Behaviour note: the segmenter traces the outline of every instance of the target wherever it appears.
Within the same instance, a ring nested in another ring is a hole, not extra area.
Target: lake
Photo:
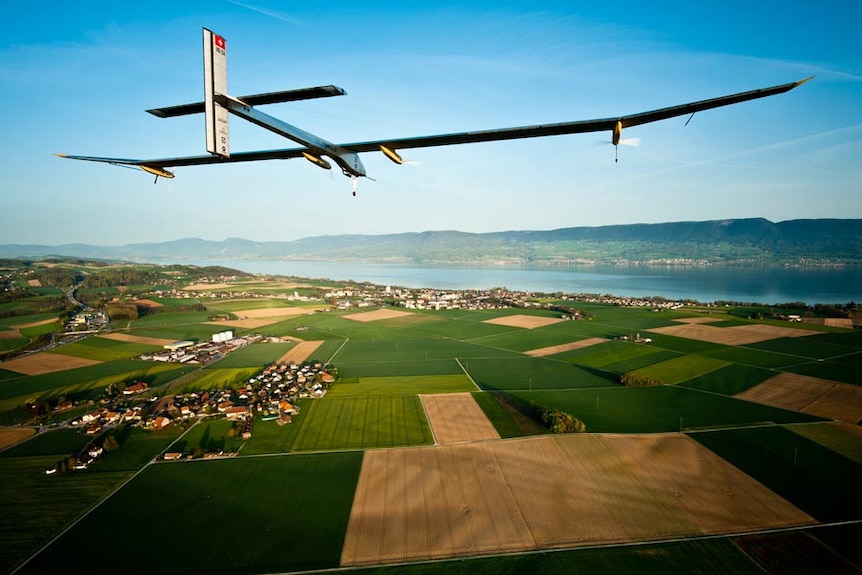
[[[497,266],[493,267],[424,267],[401,265],[337,262],[279,261],[236,260],[230,261],[188,262],[194,265],[220,265],[251,273],[370,282],[374,284],[417,288],[422,287],[446,289],[485,289],[501,287],[519,291],[611,294],[626,297],[660,296],[670,300],[692,299],[703,302],[726,300],[741,302],[778,303],[799,301],[809,303],[844,303],[862,300],[862,266],[796,268],[792,267],[664,267],[602,265],[598,266],[538,267]]]

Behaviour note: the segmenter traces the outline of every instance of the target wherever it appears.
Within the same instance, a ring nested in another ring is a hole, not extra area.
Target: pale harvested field
[[[32,428],[20,427],[18,428],[0,428],[0,449],[10,446],[34,434],[35,430]]]
[[[23,329],[45,325],[53,323],[58,322],[58,318],[53,318],[22,324],[17,324],[10,327],[18,329]]]
[[[541,357],[581,348],[587,347],[608,341],[606,338],[594,337],[570,343],[536,349],[524,352],[527,355]]]
[[[488,320],[486,320],[482,323],[487,323],[521,328],[532,329],[549,325],[560,322],[565,320],[558,318],[543,317],[517,314]]]
[[[0,339],[16,339],[24,337],[17,329],[10,329],[8,330],[0,330]]]
[[[103,362],[87,359],[46,352],[42,352],[16,358],[3,363],[3,369],[13,371],[27,375],[38,375],[98,364]]]
[[[750,401],[839,420],[851,423],[856,423],[862,420],[862,387],[809,376],[787,373],[781,373],[746,391],[735,396]]]
[[[352,314],[341,316],[345,319],[354,320],[352,321],[368,322],[403,317],[413,315],[412,313],[391,309],[385,308],[372,311]]]
[[[420,395],[422,402],[437,444],[447,444],[481,440],[500,439],[500,436],[470,393],[451,393],[445,394]]]
[[[152,300],[144,299],[138,299],[133,302],[137,305],[149,308],[154,308],[163,307],[163,304],[156,302]]]
[[[436,447],[366,451],[342,553],[341,566],[365,565],[508,552],[694,536],[815,523],[815,520],[696,442],[683,435],[582,435],[540,437]]]
[[[725,327],[724,328],[696,323],[687,323],[683,324],[649,329],[651,332],[728,345],[744,345],[784,337],[799,337],[813,335],[819,332],[809,330],[760,324]]]
[[[672,320],[680,323],[693,324],[701,324],[722,321],[720,318],[716,318],[704,316],[695,316],[697,317],[680,318]]]
[[[162,346],[173,343],[177,340],[139,336],[128,333],[112,332],[114,333],[100,334],[99,337],[112,340],[125,342],[159,346]]]
[[[300,364],[311,356],[325,341],[302,341],[288,351],[278,359],[276,363],[293,363]]]
[[[291,307],[275,307],[271,308],[265,308],[233,311],[232,313],[242,319],[251,319],[280,318],[301,315],[307,315],[315,312],[317,308]]]
[[[39,279],[34,279],[32,280],[28,280],[28,285],[31,287],[41,287],[41,283]]]

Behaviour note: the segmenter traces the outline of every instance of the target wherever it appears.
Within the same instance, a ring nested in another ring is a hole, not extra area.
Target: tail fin
[[[206,130],[206,148],[209,153],[228,159],[230,153],[228,109],[219,104],[217,96],[227,95],[227,77],[226,42],[224,38],[205,28],[203,33],[204,67],[204,99]]]

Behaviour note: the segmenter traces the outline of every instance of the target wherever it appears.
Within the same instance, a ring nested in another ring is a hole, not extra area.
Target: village
[[[134,426],[153,431],[161,430],[172,424],[187,426],[205,418],[224,418],[235,423],[237,434],[246,440],[251,437],[256,413],[262,421],[275,421],[279,425],[288,424],[299,409],[295,404],[299,398],[322,398],[335,380],[337,369],[317,361],[298,364],[293,362],[271,364],[238,388],[217,389],[186,392],[163,397],[143,397],[150,390],[147,382],[137,381],[124,385],[108,387],[104,398],[90,411],[71,421],[69,425],[83,429],[87,435],[92,435],[95,439],[82,452],[75,455],[76,461],[65,470],[85,470],[92,463],[104,455],[105,451],[95,438],[114,427],[125,425]],[[163,459],[170,460],[193,457],[191,453],[169,452],[164,454]],[[199,454],[204,457],[216,457],[233,455],[218,452]],[[71,408],[71,401],[58,405],[60,411]],[[58,471],[59,466],[46,470],[47,475]]]

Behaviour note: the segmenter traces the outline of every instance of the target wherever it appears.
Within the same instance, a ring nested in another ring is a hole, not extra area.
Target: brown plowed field
[[[322,341],[302,341],[292,348],[277,360],[277,363],[293,363],[300,364],[308,358],[325,342]]]
[[[413,315],[412,313],[391,309],[385,308],[372,311],[344,315],[343,318],[355,321],[364,322],[368,322],[396,318]]]
[[[637,436],[591,434],[541,437],[435,447],[368,451],[365,455],[342,553],[341,566],[366,565],[520,551],[703,535],[815,523],[809,516],[688,437],[677,434]]]
[[[718,327],[696,323],[686,323],[678,325],[648,329],[651,332],[698,340],[730,345],[744,345],[784,337],[800,337],[814,335],[821,332],[761,324],[754,324],[726,327]]]
[[[15,428],[0,428],[0,449],[10,446],[34,434],[35,433],[35,429],[27,427],[19,427]]]
[[[138,306],[149,308],[156,308],[163,307],[163,304],[152,300],[144,299],[138,299],[133,302]]]
[[[754,402],[830,418],[851,423],[856,423],[862,420],[862,387],[819,378],[789,373],[781,373],[748,390],[735,396],[739,398]]]
[[[59,354],[46,352],[42,352],[16,358],[3,363],[3,369],[13,371],[27,375],[38,375],[98,364],[103,362],[93,360]]]
[[[176,340],[133,335],[130,333],[125,333],[115,332],[98,336],[102,338],[131,343],[137,343],[158,346],[163,346],[169,344],[174,343]]]
[[[543,317],[528,315],[516,314],[483,321],[487,323],[521,328],[532,329],[560,322],[565,320],[558,318]]]
[[[10,329],[8,330],[0,330],[0,339],[18,339],[23,337],[21,333],[16,329]]]
[[[461,442],[494,439],[501,438],[496,430],[470,393],[427,394],[420,396],[437,444],[447,444]]]
[[[570,343],[536,349],[524,352],[527,355],[541,357],[581,348],[587,347],[608,341],[606,338],[594,337]]]

